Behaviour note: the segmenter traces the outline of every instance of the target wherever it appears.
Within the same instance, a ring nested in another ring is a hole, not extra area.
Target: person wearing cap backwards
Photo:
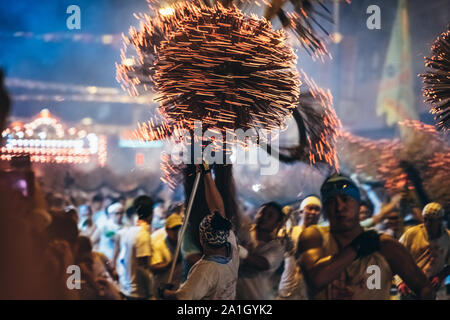
[[[360,193],[355,183],[349,178],[342,175],[333,175],[326,179],[321,188],[321,195],[325,216],[329,221],[329,229],[312,226],[305,229],[300,236],[298,247],[300,258],[300,266],[305,278],[309,298],[314,299],[352,299],[377,300],[390,299],[391,280],[394,274],[398,274],[419,297],[431,299],[435,296],[430,283],[424,274],[417,266],[406,248],[394,239],[386,235],[380,235],[374,230],[364,231],[359,222],[359,209]]]
[[[321,200],[315,195],[307,196],[301,203],[299,210],[301,220],[301,224],[293,227],[290,232],[290,236],[293,243],[292,250],[286,250],[284,264],[284,268],[278,288],[279,299],[286,300],[286,299],[293,300],[307,300],[306,291],[302,274],[296,260],[297,243],[300,235],[304,229],[312,225],[316,225],[318,223],[322,206]]]
[[[181,215],[173,213],[165,221],[165,228],[158,230],[152,234],[152,249],[151,263],[150,267],[154,275],[154,283],[155,293],[161,284],[167,282],[169,275],[173,257],[177,244],[179,231],[183,223]],[[182,272],[181,255],[179,255],[177,261],[172,282],[175,288],[178,288],[181,278]]]
[[[193,300],[234,300],[236,295],[236,287],[239,265],[239,251],[236,238],[233,231],[231,222],[226,218],[223,200],[211,176],[210,170],[207,164],[204,164],[202,168],[204,176],[206,199],[210,214],[203,218],[199,226],[200,240],[203,250],[203,256],[194,264],[190,270],[186,280],[177,291],[172,290],[173,284],[166,284],[160,288],[160,296],[164,299]]]
[[[440,204],[433,202],[428,204],[424,207],[422,212],[424,223],[410,228],[405,233],[399,240],[410,252],[419,267],[431,281],[432,285],[437,292],[437,299],[446,299],[445,287],[441,286],[443,282],[450,273],[450,233],[445,227],[443,222],[444,214],[444,210]],[[396,283],[402,299],[407,299],[414,298],[414,296],[409,288],[400,278],[396,277]]]

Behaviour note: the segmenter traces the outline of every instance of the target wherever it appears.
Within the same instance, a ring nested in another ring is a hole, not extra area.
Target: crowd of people
[[[275,202],[269,202],[256,209],[256,214],[243,216],[238,227],[225,213],[225,206],[210,169],[197,165],[203,176],[205,196],[209,214],[202,218],[197,230],[201,245],[194,257],[183,250],[177,251],[185,215],[185,203],[166,203],[148,195],[108,197],[101,193],[79,199],[50,193],[44,194],[36,182],[33,199],[28,206],[21,205],[19,199],[2,199],[11,214],[2,216],[2,226],[9,226],[3,233],[5,243],[14,239],[13,252],[1,274],[8,285],[2,288],[3,298],[96,299],[124,299],[128,300],[167,299],[265,300],[269,299],[292,300],[327,299],[448,299],[448,287],[445,282],[450,273],[450,235],[444,219],[445,211],[439,203],[429,203],[421,210],[413,210],[411,222],[406,224],[399,208],[402,196],[398,195],[383,203],[379,212],[375,212],[370,201],[361,199],[361,193],[356,183],[346,176],[337,174],[328,177],[321,187],[320,194],[305,197],[297,208],[290,206],[283,207]],[[375,281],[371,271],[373,266],[378,267]],[[78,277],[74,276],[76,268],[80,271]]]
[[[242,208],[224,186],[230,187],[231,168],[220,171],[203,164],[194,167],[203,180],[199,199],[187,220],[185,203],[174,203],[145,194],[112,196],[101,192],[80,197],[68,192],[59,194],[52,190],[44,190],[37,179],[30,179],[26,195],[3,182],[0,194],[0,281],[0,299],[107,299],[118,300],[181,299],[196,300],[209,299],[224,300],[243,299],[247,300],[368,299],[448,299],[450,266],[450,235],[446,221],[446,212],[440,203],[432,202],[420,207],[412,205],[408,221],[399,203],[406,201],[403,195],[395,195],[383,203],[378,213],[372,203],[362,195],[358,184],[347,176],[335,173],[325,179],[318,194],[304,197],[298,207],[282,206],[274,201],[263,204],[252,212],[241,215]],[[0,93],[0,130],[4,127],[9,110],[9,99],[2,89]]]

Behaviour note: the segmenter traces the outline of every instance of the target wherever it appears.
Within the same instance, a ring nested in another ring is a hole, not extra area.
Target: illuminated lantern
[[[6,143],[0,150],[1,160],[5,160],[10,161],[12,157],[29,154],[32,162],[49,163],[89,163],[95,160],[102,168],[106,163],[107,152],[106,141],[106,137],[102,136],[98,136],[94,133],[89,133],[84,130],[77,131],[74,127],[66,130],[63,125],[55,118],[50,113],[48,109],[43,109],[38,117],[29,123],[14,122],[10,126],[1,133]]]

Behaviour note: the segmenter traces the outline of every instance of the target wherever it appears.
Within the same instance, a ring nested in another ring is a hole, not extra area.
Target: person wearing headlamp
[[[374,230],[364,231],[360,224],[359,213],[360,193],[355,183],[348,177],[341,175],[333,175],[326,179],[321,188],[321,193],[324,215],[329,221],[329,227],[310,226],[303,231],[299,239],[298,248],[300,256],[300,266],[304,275],[308,293],[310,299],[348,299],[379,300],[390,299],[391,282],[393,275],[398,274],[416,293],[421,298],[433,298],[434,294],[430,283],[427,278],[417,266],[408,251],[397,240],[385,235],[380,235]]]

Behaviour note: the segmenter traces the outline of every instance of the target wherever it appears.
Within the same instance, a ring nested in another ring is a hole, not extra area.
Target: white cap
[[[107,208],[108,213],[111,214],[115,214],[122,210],[123,209],[123,205],[121,203],[117,202],[116,202],[112,204]]]
[[[303,211],[305,207],[311,205],[315,205],[321,208],[322,208],[322,204],[320,199],[316,196],[308,196],[301,202],[300,207],[300,211]]]

